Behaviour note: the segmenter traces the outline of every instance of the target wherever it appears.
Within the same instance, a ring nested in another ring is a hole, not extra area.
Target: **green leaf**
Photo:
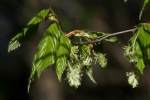
[[[61,80],[62,75],[65,70],[67,66],[67,57],[66,56],[62,56],[58,58],[56,62],[56,73],[59,80],[60,82]]]
[[[135,50],[133,55],[133,59],[134,61],[133,62],[138,70],[139,70],[142,75],[145,67],[145,66],[142,52],[140,48],[140,46],[137,41],[135,44]]]
[[[29,21],[27,25],[36,24],[40,23],[41,21],[45,20],[46,16],[47,18],[50,12],[50,10],[48,9],[44,9],[42,10],[34,17]]]
[[[14,50],[19,47],[21,46],[19,45],[21,45],[19,41],[20,41],[20,39],[24,36],[20,33],[18,33],[15,37],[11,39],[9,43],[8,52],[10,52]]]
[[[59,46],[57,50],[57,57],[67,55],[69,55],[70,51],[71,44],[69,38],[63,35],[60,37],[60,39]]]
[[[143,13],[144,10],[146,6],[150,4],[150,0],[144,0],[144,2],[141,10],[139,16],[139,20],[141,20]]]
[[[30,88],[30,84],[34,76],[36,75],[40,76],[41,73],[50,65],[54,65],[56,63],[57,66],[60,66],[60,63],[64,62],[66,59],[62,57],[58,59],[56,54],[59,49],[61,43],[60,42],[60,36],[63,35],[64,35],[60,28],[59,29],[59,25],[57,23],[54,23],[50,24],[48,28],[44,34],[43,35],[42,40],[41,38],[39,45],[38,43],[38,47],[35,53],[34,57],[32,70],[29,80],[29,86]]]
[[[49,32],[52,34],[49,34],[53,37],[57,38],[59,41],[60,36],[64,34],[61,29],[59,25],[57,25],[59,24],[55,22],[53,23],[52,23],[50,27],[52,28],[49,28]]]
[[[69,57],[71,44],[69,39],[67,39],[69,38],[63,35],[60,37],[60,41],[59,46],[56,52],[57,59],[56,64],[56,72],[59,80],[61,80],[62,75],[64,71],[65,70],[67,65],[67,61]]]
[[[33,62],[33,66],[31,76],[31,80],[36,73],[39,75],[37,76],[39,76],[43,70],[47,67],[49,66],[47,65],[54,64],[55,62],[55,52],[58,46],[58,42],[56,38],[51,36],[51,34],[49,30],[51,29],[51,24],[48,28],[48,29],[44,34],[44,35],[41,40],[39,44],[38,43],[38,47],[35,53]]]
[[[38,48],[34,56],[33,64],[33,68],[35,68],[37,72],[38,73],[40,74],[48,65],[53,64],[54,64],[55,60],[55,52],[58,45],[58,43],[53,42],[58,40],[55,39],[57,38],[52,37],[48,35],[48,36],[43,37],[38,46]]]
[[[141,47],[142,51],[144,55],[145,60],[149,62],[150,60],[150,24],[144,23],[140,25],[137,31],[137,33],[140,35],[138,37],[139,43]]]
[[[22,45],[22,42],[26,41],[24,40],[31,36],[31,34],[33,34],[37,32],[38,26],[42,21],[46,19],[47,16],[48,18],[49,11],[50,13],[49,9],[43,9],[45,10],[41,10],[36,16],[31,19],[25,27],[24,29],[23,27],[23,30],[11,39],[9,43],[8,52],[10,52],[16,49]]]
[[[124,50],[124,55],[127,56],[127,57],[131,63],[133,63],[138,71],[142,74],[143,74],[143,71],[145,67],[143,56],[142,50],[137,39],[138,39],[139,35],[138,31],[136,34],[135,32],[135,35],[131,38],[130,43],[131,44],[127,44],[129,45],[125,47]]]

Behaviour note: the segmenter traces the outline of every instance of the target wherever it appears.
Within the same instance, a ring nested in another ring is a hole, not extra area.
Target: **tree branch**
[[[134,29],[131,29],[123,31],[117,32],[110,34],[107,35],[103,37],[98,39],[99,40],[91,41],[93,43],[99,42],[109,37],[110,37],[123,34],[131,32],[133,32],[137,29],[136,28],[132,28]]]
[[[85,42],[75,43],[76,45],[81,44],[92,44],[100,42],[107,38],[114,36],[125,34],[130,32],[134,32],[136,29],[137,28],[134,28],[130,29],[122,31],[109,34],[107,34],[103,36],[98,37],[95,39],[94,40]],[[70,32],[67,34],[65,35],[68,36],[68,37],[73,36],[77,33],[84,32],[80,30],[76,30],[71,32]]]

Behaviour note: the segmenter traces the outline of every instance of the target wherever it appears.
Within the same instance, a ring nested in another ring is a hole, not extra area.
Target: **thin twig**
[[[123,34],[131,32],[133,32],[137,29],[135,28],[127,30],[114,33],[107,35],[97,40],[93,41],[90,42],[94,43],[99,42],[109,37],[110,37]]]
[[[134,28],[127,30],[113,33],[112,34],[104,35],[103,37],[101,36],[96,38],[96,39],[92,41],[82,42],[76,44],[92,44],[100,42],[105,39],[110,37],[123,34],[131,32],[133,32],[137,29],[135,28]],[[73,31],[69,33],[75,32]],[[74,33],[73,35],[75,35]]]

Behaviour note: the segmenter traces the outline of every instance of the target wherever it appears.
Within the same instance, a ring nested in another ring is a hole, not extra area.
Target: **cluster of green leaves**
[[[49,13],[49,11],[50,10],[46,9],[41,11],[34,17],[33,17],[23,29],[20,33],[17,33],[17,35],[11,39],[9,43],[8,52],[10,52],[21,46],[23,42],[24,42],[26,38],[30,36],[31,34],[35,34],[37,30],[39,25],[42,21],[46,19]]]
[[[89,78],[90,78],[93,83],[97,83],[96,82],[93,77],[93,66],[98,65],[104,68],[105,66],[106,68],[107,63],[107,59],[104,54],[100,52],[101,51],[96,52],[93,47],[95,46],[92,44],[83,44],[84,43],[88,43],[86,42],[90,41],[90,40],[92,36],[93,38],[93,34],[89,35],[88,33],[82,31],[81,33],[77,33],[75,36],[71,37],[72,41],[75,42],[81,43],[82,44],[75,45],[74,44],[71,48],[70,59],[68,63],[69,63],[68,65],[69,69],[67,74],[67,78],[70,85],[71,86],[78,87],[81,83],[80,84],[83,74],[83,72],[85,72]],[[96,35],[96,34],[94,35],[95,37]],[[96,47],[96,44],[95,45]]]
[[[59,24],[57,19],[53,11],[48,9],[43,9],[45,10],[42,10],[34,17],[29,22],[25,27],[22,32],[18,33],[16,36],[11,39],[9,44],[8,51],[9,52],[14,50],[19,47],[22,43],[27,37],[29,35],[33,34],[33,32],[28,30],[34,30],[34,32],[36,32],[38,28],[38,25],[45,20],[49,20],[51,21],[48,27],[44,33],[43,32],[43,36],[40,41],[36,50],[33,61],[33,65],[31,74],[29,80],[29,87],[32,80],[35,76],[40,76],[41,73],[49,66],[55,66],[56,72],[59,80],[61,80],[61,77],[65,69],[67,64],[67,60],[70,53],[70,45],[71,45],[70,41],[65,35],[62,31]],[[34,26],[36,26],[37,27],[35,30]]]
[[[39,24],[46,20],[49,20],[50,22],[47,28],[43,33],[43,35],[41,39],[35,52],[32,64],[32,71],[29,79],[29,83],[28,90],[30,87],[30,85],[32,81],[35,77],[39,77],[44,70],[51,66],[53,66],[55,69],[58,79],[59,80],[61,80],[63,73],[66,72],[66,79],[67,79],[70,86],[77,87],[81,85],[82,75],[83,77],[84,73],[88,76],[93,83],[97,83],[96,82],[93,77],[93,66],[99,66],[104,69],[107,65],[107,60],[106,55],[103,50],[102,47],[102,42],[109,42],[113,43],[114,41],[115,43],[119,40],[113,35],[100,32],[79,31],[70,36],[65,34],[64,33],[61,28],[58,20],[55,14],[52,10],[48,9],[43,9],[34,17],[30,20],[23,30],[10,40],[8,50],[8,52],[10,52],[21,46],[24,41],[33,34],[37,32]],[[128,59],[135,67],[135,70],[131,72],[127,72],[128,82],[130,84],[134,87],[136,87],[139,83],[138,84],[139,75],[143,74],[144,69],[146,64],[150,61],[150,24],[146,23],[142,23],[138,25],[137,25],[133,35],[130,40],[127,46],[124,47],[124,54]],[[145,0],[144,3],[143,8],[140,13],[142,13],[146,5],[149,4],[149,0]]]
[[[29,80],[29,87],[27,88],[30,88],[30,84],[34,78],[34,77],[38,76],[39,77],[43,71],[49,67],[50,66],[54,66],[59,80],[61,80],[62,75],[65,70],[67,71],[66,76],[70,86],[78,87],[81,83],[80,83],[84,72],[85,73],[86,73],[93,82],[96,83],[92,75],[93,71],[92,69],[94,65],[100,65],[103,69],[107,64],[107,60],[104,54],[99,51],[95,51],[94,47],[99,45],[97,43],[93,44],[90,43],[90,42],[99,38],[107,36],[108,35],[100,32],[89,32],[81,31],[73,36],[69,37],[64,34],[61,28],[54,12],[48,9],[45,9],[40,11],[37,15],[30,20],[23,30],[10,40],[8,49],[8,53],[14,50],[20,46],[27,38],[30,34],[32,34],[36,32],[40,23],[46,20],[50,20],[51,21],[49,25],[43,34],[43,35],[39,43],[34,55],[32,66],[32,71]],[[105,41],[114,42],[117,40],[113,37],[111,38],[104,39]],[[78,45],[75,43],[79,43]]]
[[[146,64],[149,62],[150,62],[150,24],[146,23],[142,23],[138,25],[136,31],[135,31],[133,36],[132,36],[128,45],[126,46],[125,46],[124,50],[124,54],[135,67],[135,73],[133,74],[137,75],[137,79],[138,79],[138,75],[141,74],[143,74],[144,69]],[[132,86],[135,87],[136,87],[135,85],[131,83]],[[130,74],[126,75],[129,76],[131,75],[132,78],[132,75]],[[129,78],[131,81],[130,77]]]

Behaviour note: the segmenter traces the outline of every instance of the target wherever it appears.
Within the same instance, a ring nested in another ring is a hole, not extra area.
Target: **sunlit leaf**
[[[145,66],[142,52],[140,48],[140,46],[137,41],[135,44],[135,50],[133,54],[133,59],[132,57],[133,63],[134,63],[136,67],[140,72],[140,73],[144,74],[143,73]]]
[[[143,56],[143,54],[140,46],[138,42],[139,33],[136,33],[131,39],[129,44],[127,44],[129,45],[124,48],[124,55],[127,56],[127,57],[131,63],[133,63],[137,69],[138,69],[141,74],[142,74],[145,67]]]
[[[59,57],[56,61],[56,73],[59,80],[60,82],[61,80],[61,78],[63,73],[67,66],[67,57],[66,56],[63,56]]]
[[[48,17],[48,15],[50,12],[50,10],[48,9],[42,9],[39,13],[30,20],[27,25],[36,24],[40,23],[41,21],[45,20],[46,17]]]
[[[32,79],[33,79],[35,75],[38,75],[39,76],[44,69],[45,69],[50,65],[54,64],[55,62],[55,53],[57,46],[58,48],[58,43],[56,42],[58,42],[56,38],[51,36],[50,34],[52,34],[48,31],[52,28],[51,27],[50,25],[49,28],[47,30],[44,34],[44,35],[41,40],[39,44],[38,43],[38,47],[35,53],[33,63],[32,70],[29,81],[29,85],[30,87],[30,83]]]
[[[73,33],[73,35],[65,35],[61,29],[58,20],[55,15],[54,12],[48,9],[45,9],[40,11],[37,15],[30,20],[23,30],[10,40],[8,50],[8,52],[10,52],[21,46],[24,41],[33,34],[36,33],[38,28],[39,24],[45,20],[48,20],[52,22],[50,22],[48,27],[44,33],[39,43],[34,56],[33,61],[32,71],[29,80],[28,90],[30,88],[30,84],[33,79],[37,76],[39,77],[43,71],[47,69],[50,66],[54,66],[58,79],[61,80],[63,74],[66,70],[67,73],[65,74],[67,79],[70,86],[79,87],[81,84],[82,74],[85,72],[93,83],[97,83],[96,82],[93,77],[93,66],[98,64],[102,67],[100,68],[105,68],[107,65],[107,59],[105,54],[103,53],[102,48],[101,42],[103,41],[110,42],[116,42],[118,41],[117,37],[114,36],[117,34],[111,35],[113,34],[108,34],[101,32],[91,32],[76,30],[68,33]],[[127,46],[125,46],[124,50],[124,54],[128,59],[135,67],[136,71],[135,70],[136,74],[132,72],[127,73],[128,81],[128,83],[134,87],[132,88],[137,87],[138,83],[139,85],[137,75],[140,74],[138,73],[143,74],[146,62],[150,62],[150,24],[146,23],[140,23],[136,28],[135,34],[132,36]],[[150,3],[150,0],[144,0],[144,3],[141,11],[139,17],[139,19],[141,19],[144,8]],[[127,2],[127,0],[123,1]],[[119,33],[117,35],[121,33],[119,31]],[[122,33],[125,31],[121,32]]]
[[[32,70],[29,81],[29,87],[31,82],[31,81],[34,77],[36,75],[40,76],[41,73],[47,68],[49,67],[47,66],[54,65],[56,63],[58,69],[59,67],[59,70],[57,69],[56,68],[57,72],[61,70],[62,70],[62,65],[64,68],[66,61],[66,56],[64,55],[60,56],[59,58],[57,50],[58,51],[59,49],[59,53],[62,52],[64,53],[62,54],[67,54],[60,50],[63,50],[61,49],[60,49],[60,45],[62,46],[63,44],[64,43],[66,43],[66,44],[63,45],[69,45],[66,42],[66,41],[61,42],[60,40],[62,39],[61,36],[65,37],[64,36],[64,35],[59,26],[57,23],[53,23],[51,24],[50,24],[46,31],[43,35],[42,40],[41,38],[39,45],[38,43],[38,47],[35,53],[34,57]],[[68,48],[67,49],[68,51]]]
[[[13,37],[9,43],[8,52],[10,52],[14,50],[19,47],[21,46],[19,45],[21,45],[19,41],[20,41],[20,39],[24,36],[20,33],[18,33],[14,38]]]
[[[60,38],[59,46],[57,50],[56,51],[57,60],[56,61],[56,72],[59,80],[61,80],[61,77],[63,73],[67,66],[67,61],[69,57],[71,44],[70,43],[70,39],[69,41],[68,37],[65,37],[63,34]]]
[[[33,17],[23,29],[23,30],[11,39],[9,43],[8,52],[10,52],[16,49],[22,45],[22,42],[26,41],[24,40],[26,39],[32,35],[33,34],[37,32],[38,26],[42,21],[46,19],[47,16],[48,18],[49,11],[50,13],[49,9],[43,9],[45,10],[41,10],[35,17]]]
[[[141,24],[137,31],[139,35],[138,37],[139,41],[139,43],[143,52],[145,60],[148,61],[150,61],[150,24],[142,23],[144,24]]]
[[[135,67],[140,73],[140,74],[144,74],[143,73],[145,67],[145,63],[150,61],[150,24],[146,23],[142,23],[137,26],[137,30],[136,30],[134,35],[131,39],[129,45],[125,47],[124,52],[125,56],[127,56],[129,60]],[[138,82],[137,75],[139,74],[135,75],[135,73],[131,72],[127,74],[128,79],[128,83],[134,88],[135,86],[136,88],[139,83]]]

